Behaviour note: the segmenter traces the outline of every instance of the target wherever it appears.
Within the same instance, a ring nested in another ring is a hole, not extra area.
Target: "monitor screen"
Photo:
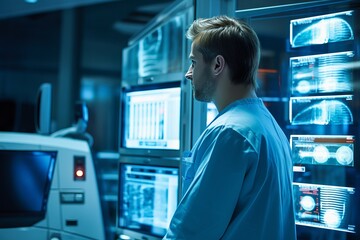
[[[325,54],[305,56],[290,58],[290,66],[292,87],[291,90],[293,95],[302,95],[324,93],[351,92],[353,89],[352,65],[354,60],[355,55],[353,51],[348,51],[346,52],[341,52]]]
[[[164,24],[155,29],[139,41],[139,50],[138,55],[130,56],[138,60],[139,72],[139,77],[145,77],[176,72],[181,72],[181,67],[183,40],[183,33],[184,15],[178,15],[180,16],[175,16]]]
[[[297,19],[290,21],[290,40],[291,46],[295,48],[298,47],[325,44],[330,43],[341,42],[354,39],[354,16],[353,11],[345,11],[347,12],[342,12],[312,17]]]
[[[354,144],[355,140],[354,136],[346,135],[290,135],[290,142],[292,150],[292,154],[293,164],[296,166],[301,166],[305,164],[316,165],[346,166],[354,167]]]
[[[187,15],[186,11],[183,13],[174,15],[167,21],[161,25],[155,28],[137,41],[132,38],[130,46],[123,50],[123,64],[122,71],[123,80],[127,81],[131,79],[148,79],[164,74],[168,75],[176,73],[182,73],[182,57],[184,45],[183,30]]]
[[[140,86],[128,89],[123,92],[122,133],[122,147],[136,149],[156,149],[179,150],[180,144],[180,99],[181,92],[179,83],[174,84],[159,85],[145,86]]]
[[[162,238],[165,234],[178,202],[178,167],[173,167],[157,166],[141,164],[120,163],[119,168],[118,213],[118,219],[117,223],[119,228],[128,230],[147,235]]]
[[[289,118],[292,125],[306,125],[310,124],[321,125],[349,125],[354,123],[353,106],[353,95],[338,95],[334,96],[324,96],[302,97],[290,97],[289,115],[290,114]]]
[[[296,224],[306,226],[354,233],[357,231],[355,221],[355,211],[353,211],[355,204],[355,188],[325,185],[300,183],[295,182],[293,185],[294,193],[294,204],[296,215]]]
[[[53,151],[40,151],[6,150],[0,150],[0,175],[1,179],[0,184],[0,227],[13,227],[30,226],[41,220],[45,217],[47,202],[54,171],[55,163],[57,152]]]

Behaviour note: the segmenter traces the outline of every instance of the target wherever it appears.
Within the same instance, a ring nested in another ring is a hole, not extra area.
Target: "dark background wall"
[[[89,109],[89,124],[88,131],[94,138],[94,151],[117,151],[119,95],[121,81],[122,51],[130,37],[137,33],[155,16],[173,1],[167,0],[101,1],[97,0],[89,1],[86,5],[83,1],[59,1],[53,1],[53,6],[40,6],[19,4],[10,8],[17,1],[13,1],[7,5],[8,11],[2,7],[0,14],[0,131],[29,132],[35,132],[34,117],[34,110],[37,92],[40,85],[45,82],[51,83],[53,88],[52,117],[52,132],[70,126],[74,123],[74,106],[76,101],[80,100],[85,101]]]

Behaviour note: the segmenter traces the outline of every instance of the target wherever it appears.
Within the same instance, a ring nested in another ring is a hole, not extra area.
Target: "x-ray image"
[[[352,223],[353,220],[351,211],[353,199],[355,194],[355,188],[320,185],[300,183],[294,183],[293,185],[296,216],[296,224],[302,225],[349,232],[355,232],[355,224]]]
[[[153,75],[163,73],[164,71],[163,67],[166,62],[164,58],[164,53],[161,48],[163,41],[163,28],[158,28],[139,42],[139,75],[140,77]]]
[[[332,42],[338,42],[350,40],[354,40],[353,25],[353,11],[347,11],[338,13],[325,15],[306,18],[291,20],[290,25],[290,41],[293,48],[298,47],[329,43]]]
[[[344,136],[322,135],[292,135],[290,140],[292,151],[292,155],[293,163],[296,164],[326,165],[345,166],[354,166],[354,136]]]
[[[183,16],[175,16],[172,20],[157,28],[139,41],[139,51],[138,53],[139,77],[146,77],[173,72],[181,71],[183,28]]]
[[[292,85],[292,95],[298,95],[324,93],[345,92],[349,92],[353,90],[352,77],[352,71],[351,62],[354,58],[354,54],[351,50],[347,52],[343,52],[299,57],[290,58],[290,65]]]
[[[341,96],[327,96],[305,97],[294,97],[290,98],[289,115],[290,113],[290,121],[292,125],[303,125],[307,124],[324,125],[340,125],[347,124],[345,125],[353,124],[353,116],[352,111],[350,105],[352,101],[352,95],[343,95]]]

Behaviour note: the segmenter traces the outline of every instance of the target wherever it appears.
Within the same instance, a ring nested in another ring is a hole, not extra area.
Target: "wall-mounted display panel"
[[[183,57],[185,46],[185,39],[184,35],[185,31],[185,23],[189,14],[187,10],[181,13],[177,13],[167,21],[161,24],[142,37],[131,43],[131,45],[123,50],[123,70],[122,79],[127,82],[145,83],[152,82],[164,75],[168,78],[173,74],[175,79],[179,74],[183,74]]]
[[[296,219],[297,224],[301,225],[334,230],[354,233],[356,231],[355,220],[355,214],[352,210],[355,203],[355,189],[350,187],[345,187],[321,185],[314,184],[294,183],[294,192]]]
[[[347,52],[342,52],[296,57],[290,58],[290,71],[292,91],[292,95],[303,95],[325,93],[351,92],[353,89],[353,79],[352,70],[355,53],[352,51],[345,51]]]
[[[350,40],[354,40],[354,32],[353,11],[346,11],[342,12],[329,14],[304,18],[291,20],[290,23],[290,43],[293,48],[307,46],[324,44],[331,43],[341,42]]]
[[[353,95],[341,95],[337,96],[319,96],[297,97],[290,97],[289,115],[290,113],[289,119],[292,125],[306,125],[310,124],[319,125],[348,125],[353,124],[354,120],[353,111]]]
[[[293,162],[294,166],[305,165],[303,164],[320,165],[347,166],[354,167],[354,143],[355,141],[354,136],[346,136],[326,135],[291,135],[290,139],[290,143],[292,150],[292,154]]]

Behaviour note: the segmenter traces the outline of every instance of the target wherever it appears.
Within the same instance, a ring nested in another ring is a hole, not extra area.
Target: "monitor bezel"
[[[118,185],[117,189],[118,189],[117,195],[116,218],[116,234],[120,236],[120,235],[124,235],[133,239],[140,239],[157,240],[162,237],[160,237],[153,234],[141,231],[137,231],[126,227],[121,227],[119,222],[120,212],[119,206],[120,202],[120,190],[119,192],[121,178],[120,173],[122,165],[129,165],[127,164],[133,165],[146,166],[163,167],[174,168],[178,170],[178,183],[177,200],[177,204],[179,203],[181,190],[180,180],[181,178],[180,163],[179,159],[175,158],[166,158],[148,157],[126,156],[121,156],[118,162]]]

